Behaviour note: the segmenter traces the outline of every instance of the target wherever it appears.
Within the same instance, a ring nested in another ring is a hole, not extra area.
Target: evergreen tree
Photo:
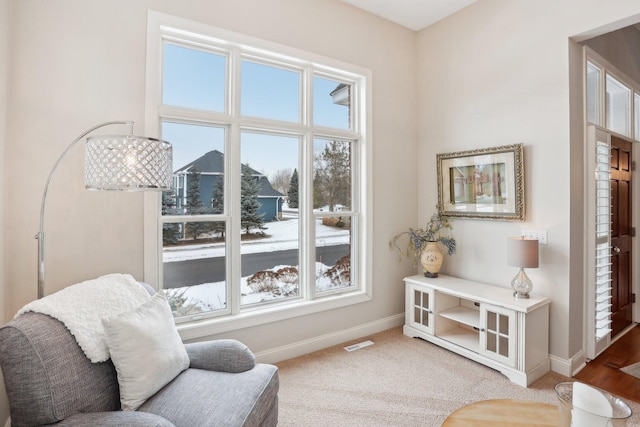
[[[320,170],[316,168],[314,172],[313,183],[313,208],[318,209],[326,204],[326,200],[324,188],[324,180],[323,175]]]
[[[180,229],[180,224],[176,223],[163,223],[163,246],[174,245],[179,241],[181,236]],[[162,215],[177,215],[175,188],[170,189],[172,190],[162,192]]]
[[[216,180],[212,194],[211,201],[212,214],[222,214],[224,211],[224,175],[219,175]],[[224,238],[225,234],[225,227],[226,225],[224,221],[217,221],[212,224],[211,231],[215,233],[219,233],[220,237]]]
[[[250,167],[244,167],[241,183],[241,226],[245,231],[247,235],[250,234],[251,229],[257,228],[261,234],[264,234],[263,230],[266,229],[262,218],[265,214],[259,214],[258,211],[260,209],[261,205],[258,200],[258,196],[260,189],[260,184],[251,174]]]
[[[186,214],[191,215],[197,215],[206,213],[206,209],[201,199],[200,190],[200,172],[194,168],[191,172],[188,177],[187,201]],[[186,225],[186,237],[191,237],[195,240],[197,240],[199,235],[208,231],[207,223],[198,221],[196,222],[188,222]]]
[[[299,208],[299,192],[298,194],[299,189],[298,174],[297,169],[294,169],[293,173],[291,177],[290,182],[288,193],[288,206],[291,208]]]
[[[224,175],[217,175],[212,194],[211,201],[211,208],[213,214],[222,214],[224,211]]]
[[[316,159],[316,172],[314,175],[314,198],[323,198],[323,204],[329,204],[329,211],[334,211],[337,204],[350,207],[351,203],[351,181],[350,148],[348,142],[336,141],[332,141],[327,144],[322,152]],[[320,191],[316,195],[316,189]],[[314,199],[314,206],[317,204]]]

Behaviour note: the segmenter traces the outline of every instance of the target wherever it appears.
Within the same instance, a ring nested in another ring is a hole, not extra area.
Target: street
[[[163,269],[164,279],[164,288],[177,288],[215,282],[225,281],[225,257],[213,257],[211,258],[193,259],[164,263]],[[246,277],[258,271],[267,270],[279,265],[298,265],[298,249],[286,250],[245,254],[242,258],[242,276]],[[349,253],[350,245],[346,244],[316,247],[316,259],[329,266],[334,265],[337,260]]]

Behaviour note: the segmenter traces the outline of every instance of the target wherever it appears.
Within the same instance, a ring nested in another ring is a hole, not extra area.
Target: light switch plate
[[[527,238],[539,240],[539,244],[547,245],[547,230],[521,230],[521,236]]]

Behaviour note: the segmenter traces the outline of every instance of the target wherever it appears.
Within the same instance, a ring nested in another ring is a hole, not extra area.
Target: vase
[[[425,277],[432,278],[437,278],[444,259],[444,254],[442,249],[442,245],[438,242],[427,242],[421,254],[420,259]]]

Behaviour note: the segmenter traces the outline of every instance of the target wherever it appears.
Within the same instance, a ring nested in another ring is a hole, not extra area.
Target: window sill
[[[371,297],[368,293],[361,291],[324,298],[312,301],[296,302],[292,304],[265,307],[264,309],[248,311],[232,316],[228,316],[195,321],[176,325],[183,341],[197,340],[201,338],[229,331],[280,321],[365,302],[371,301]]]

